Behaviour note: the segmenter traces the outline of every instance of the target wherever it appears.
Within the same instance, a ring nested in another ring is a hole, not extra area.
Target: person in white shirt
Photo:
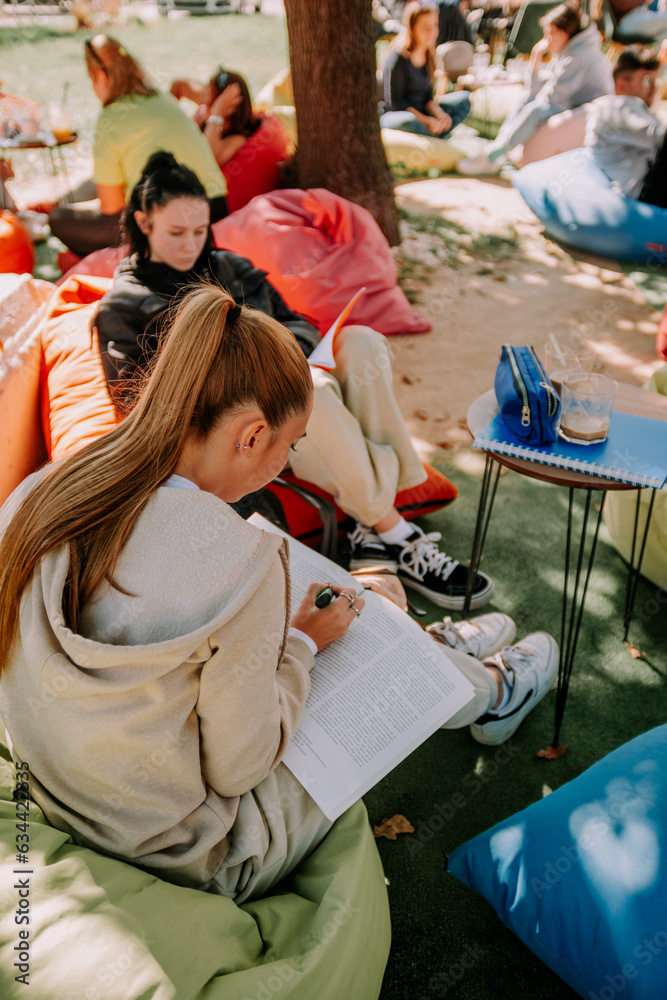
[[[611,181],[613,186],[629,198],[667,206],[664,180],[665,166],[659,171],[660,177],[654,179],[645,191],[645,185],[662,148],[666,128],[650,108],[656,94],[659,59],[651,49],[643,46],[630,46],[621,52],[614,69],[615,95],[604,96],[591,103],[586,125],[585,144],[597,164]]]
[[[576,108],[606,94],[612,94],[614,88],[610,63],[601,51],[602,38],[595,24],[591,22],[584,28],[579,10],[568,4],[561,4],[546,14],[540,21],[545,36],[533,47],[529,64],[530,79],[519,105],[508,115],[496,138],[480,156],[460,160],[456,168],[459,173],[472,176],[498,173],[505,162],[507,153],[528,141],[542,123],[560,112]],[[548,54],[554,57],[546,66],[546,79],[541,65],[543,56]]]

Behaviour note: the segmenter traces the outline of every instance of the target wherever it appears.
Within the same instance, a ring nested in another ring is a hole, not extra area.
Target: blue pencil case
[[[560,399],[533,347],[504,345],[495,376],[495,393],[502,418],[514,435],[529,445],[549,445],[555,441],[560,410]]]

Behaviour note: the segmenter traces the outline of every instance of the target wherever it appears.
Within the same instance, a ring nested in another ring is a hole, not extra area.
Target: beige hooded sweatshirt
[[[253,797],[251,790],[276,768],[297,726],[309,689],[313,655],[299,638],[287,638],[289,579],[285,542],[246,523],[226,503],[203,491],[162,487],[149,499],[120,555],[114,579],[131,597],[105,584],[83,614],[78,635],[64,625],[61,595],[69,563],[66,548],[50,553],[37,569],[22,602],[19,640],[0,681],[0,709],[15,758],[30,764],[32,795],[54,826],[71,834],[77,842],[155,870],[173,882],[205,888],[225,858],[242,796],[249,797],[250,812],[270,838],[272,824],[281,823],[281,807]],[[0,511],[0,534],[35,481],[34,475],[20,486]]]

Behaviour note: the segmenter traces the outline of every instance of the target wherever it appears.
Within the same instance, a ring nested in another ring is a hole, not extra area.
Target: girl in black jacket
[[[384,337],[366,327],[348,326],[337,333],[333,348],[335,367],[331,372],[313,366],[314,402],[306,436],[289,456],[293,474],[332,494],[339,506],[357,522],[350,536],[352,568],[380,565],[397,572],[403,582],[445,608],[463,608],[468,571],[438,548],[439,533],[426,534],[402,518],[395,506],[395,493],[426,481],[425,469],[414,448],[393,393],[390,353]],[[156,153],[149,160],[125,212],[124,224],[132,255],[118,268],[114,285],[101,302],[95,322],[109,391],[120,411],[131,403],[133,377],[156,355],[162,323],[168,319],[170,308],[194,282],[204,280],[221,282],[238,303],[262,310],[290,329],[308,356],[320,339],[318,331],[290,309],[265,278],[247,259],[211,247],[208,200],[196,176],[167,153]],[[492,598],[493,582],[480,572],[474,582],[472,608],[480,607]]]

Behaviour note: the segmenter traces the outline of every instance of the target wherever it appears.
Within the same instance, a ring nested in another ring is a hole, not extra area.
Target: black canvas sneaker
[[[353,531],[348,534],[348,538],[350,546],[350,571],[364,568],[379,567],[395,572],[397,568],[396,560],[378,534],[371,528],[357,523]]]
[[[441,607],[460,610],[464,607],[468,576],[468,569],[439,549],[436,543],[442,538],[439,532],[424,533],[416,526],[410,536],[402,543],[386,546],[389,557],[395,559],[397,566],[397,574],[404,585],[419,592]],[[471,609],[479,608],[489,602],[494,592],[494,584],[486,574],[477,572],[475,576],[472,593]]]

